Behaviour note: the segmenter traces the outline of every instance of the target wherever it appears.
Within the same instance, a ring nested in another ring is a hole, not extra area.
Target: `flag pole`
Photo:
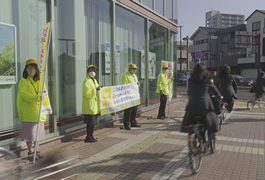
[[[45,87],[44,89],[44,85],[46,78],[47,66],[48,58],[50,43],[52,32],[52,26],[51,19],[50,24],[50,28],[49,37],[47,50],[45,58],[44,76],[42,84],[41,96],[43,96],[44,91]],[[41,100],[39,114],[38,121],[37,130],[35,144],[34,150],[34,154],[33,163],[35,163],[36,158],[37,142],[38,142],[39,128],[40,124],[41,112],[42,105],[44,98],[42,99]]]

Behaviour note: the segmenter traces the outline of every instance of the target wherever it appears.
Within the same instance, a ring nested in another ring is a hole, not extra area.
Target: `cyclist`
[[[236,96],[237,90],[237,86],[236,82],[234,78],[230,73],[231,70],[229,66],[228,65],[224,65],[219,73],[216,83],[216,85],[220,92],[224,98],[224,100],[226,100],[228,104],[227,111],[229,113],[232,111],[234,103],[234,99],[237,99],[237,94]]]
[[[194,116],[198,116],[202,117],[202,123],[206,130],[208,130],[208,133],[214,133],[218,131],[218,125],[215,112],[214,113],[215,109],[211,99],[211,95],[214,94],[218,99],[219,100],[221,99],[221,95],[215,85],[211,82],[211,78],[210,74],[204,64],[201,63],[196,65],[190,79],[189,78],[188,92],[189,100],[185,110],[187,110],[186,111],[181,127],[181,132],[187,132],[186,126],[196,123],[195,121],[194,123]]]
[[[252,89],[251,88],[250,92],[254,92],[256,97],[256,99],[257,99],[261,98],[264,94],[265,90],[264,92],[265,81],[264,76],[265,78],[265,74],[262,70],[262,73],[261,71],[258,77],[257,76],[256,82]]]

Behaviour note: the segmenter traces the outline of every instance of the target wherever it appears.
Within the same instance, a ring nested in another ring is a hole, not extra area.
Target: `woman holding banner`
[[[40,107],[40,103],[43,98],[40,92],[40,72],[38,68],[38,62],[34,59],[28,59],[26,63],[23,73],[23,77],[19,82],[18,88],[17,105],[18,113],[19,117],[22,122],[22,128],[21,135],[22,141],[26,141],[27,146],[28,150],[28,159],[32,162],[34,153],[32,150],[32,141],[36,141],[37,130],[38,122]],[[38,138],[38,141],[45,139],[44,122],[46,121],[46,115],[41,117],[40,122]],[[37,142],[36,153],[36,159],[42,159],[43,157],[39,150],[39,142]]]
[[[97,80],[95,79],[97,66],[91,65],[87,67],[87,71],[88,75],[86,79],[84,80],[83,85],[82,92],[82,96],[83,100],[82,101],[82,111],[84,114],[84,123],[87,124],[86,128],[87,132],[87,136],[84,142],[86,143],[89,142],[93,143],[98,141],[93,137],[94,127],[96,125],[97,121],[97,116],[98,116],[100,112],[99,101],[99,95],[98,91],[100,90],[102,86],[99,86]]]

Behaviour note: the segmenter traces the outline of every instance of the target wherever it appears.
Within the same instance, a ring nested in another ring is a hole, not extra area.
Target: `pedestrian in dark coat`
[[[263,96],[265,91],[264,92],[265,81],[264,76],[265,78],[265,73],[263,72],[261,72],[258,77],[257,76],[256,82],[252,89],[251,88],[251,92],[253,92],[257,95],[256,96],[257,99],[262,97]]]
[[[219,100],[221,99],[221,95],[215,85],[211,82],[211,78],[209,73],[207,69],[204,64],[197,64],[189,80],[188,91],[189,100],[185,110],[187,110],[186,111],[181,127],[181,132],[186,132],[188,131],[184,128],[188,125],[195,123],[193,117],[197,116],[201,116],[203,120],[203,122],[202,123],[208,132],[209,133],[217,132],[218,130],[218,125],[215,112],[214,113],[215,109],[210,96],[211,93],[215,95]]]
[[[220,92],[223,97],[224,100],[227,101],[228,105],[227,109],[228,111],[228,113],[232,111],[234,103],[234,99],[237,99],[237,94],[236,96],[237,90],[237,84],[234,78],[230,73],[230,71],[231,71],[229,66],[225,65],[226,66],[223,66],[218,76],[217,80],[216,85]]]

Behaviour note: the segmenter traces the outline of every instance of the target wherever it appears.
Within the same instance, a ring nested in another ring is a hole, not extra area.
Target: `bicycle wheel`
[[[222,125],[222,117],[223,116],[219,115],[217,121],[218,119],[218,129],[220,132]]]
[[[209,135],[209,142],[211,153],[214,153],[215,151],[215,139],[216,141],[215,133],[213,133]]]
[[[224,111],[223,109],[222,116],[222,124],[226,123],[227,119],[227,109],[225,109]]]
[[[19,158],[11,151],[7,150],[3,148],[0,148],[0,179],[6,179],[11,180],[20,179],[21,172],[20,161],[16,158]]]
[[[202,142],[201,138],[198,137],[198,134],[195,134],[193,137],[193,139],[191,143],[189,143],[189,154],[191,169],[194,174],[196,174],[200,171],[202,163],[202,155],[201,148]]]
[[[247,104],[247,109],[250,109],[250,103],[252,102],[248,101]]]

